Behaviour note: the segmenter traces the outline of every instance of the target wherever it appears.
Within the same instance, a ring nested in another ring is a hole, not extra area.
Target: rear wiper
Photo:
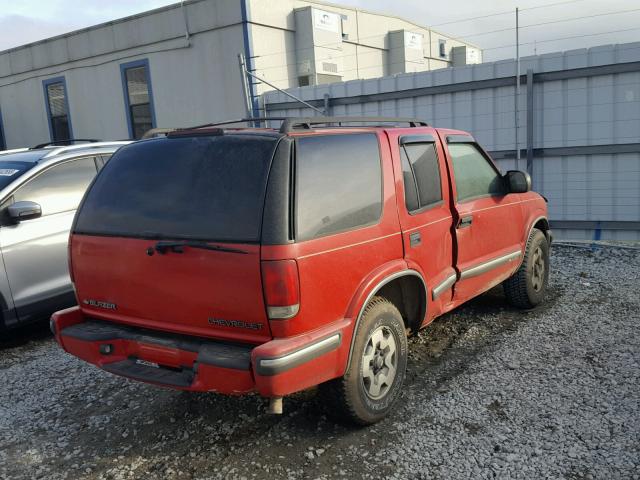
[[[175,253],[184,253],[184,247],[196,248],[214,251],[233,253],[245,254],[249,253],[247,251],[234,248],[215,245],[211,245],[205,242],[184,240],[185,241],[158,241],[154,247],[150,247],[146,250],[148,255],[153,255],[153,251],[163,254],[169,250]]]

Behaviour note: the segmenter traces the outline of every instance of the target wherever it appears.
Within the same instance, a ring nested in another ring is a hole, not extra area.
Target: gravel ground
[[[285,399],[285,415],[278,417],[264,414],[265,402],[258,397],[229,398],[212,394],[192,394],[160,389],[114,377],[65,354],[55,344],[45,327],[19,332],[0,344],[0,479],[259,478],[548,478],[589,479],[640,478],[640,338],[637,334],[640,317],[640,250],[608,248],[592,250],[559,246],[553,250],[553,277],[546,304],[531,312],[519,312],[507,306],[498,288],[440,319],[411,339],[409,370],[404,394],[394,415],[377,425],[359,430],[335,422],[310,390]]]

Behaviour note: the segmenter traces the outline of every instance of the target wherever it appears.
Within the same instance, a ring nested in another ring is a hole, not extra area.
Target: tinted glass
[[[413,172],[414,185],[417,185],[417,198],[414,202],[410,197],[405,199],[407,202],[407,209],[411,211],[434,204],[442,200],[441,183],[440,172],[434,143],[417,143],[415,144],[408,144],[401,147],[401,154],[403,157],[403,163],[409,163]],[[418,208],[409,208],[417,204]],[[405,176],[405,191],[407,180]]]
[[[304,240],[322,236],[375,223],[380,218],[382,201],[382,185],[380,155],[377,137],[372,134],[350,134],[318,136],[300,138],[297,142],[296,157],[296,170],[297,178],[296,193],[297,199],[296,208],[297,216],[296,220],[297,240]]]
[[[18,178],[29,169],[35,165],[32,163],[22,162],[8,161],[4,161],[0,160],[0,189],[2,189]]]
[[[452,160],[456,186],[457,190],[457,200],[462,201],[477,197],[489,195],[505,195],[504,184],[502,178],[490,164],[486,158],[480,152],[474,144],[449,144],[448,147]]]
[[[84,194],[86,189],[97,173],[93,157],[88,157],[67,162],[50,168],[29,181],[18,189],[13,195],[14,201],[32,201],[40,204],[43,216],[72,210],[76,209]]]
[[[403,147],[400,147],[403,176],[405,191],[405,202],[407,210],[410,212],[420,209],[417,190],[417,185],[413,170],[410,164],[406,153]]]
[[[123,147],[115,153],[101,171],[89,192],[78,214],[75,232],[80,233],[150,238],[182,238],[221,241],[255,242],[259,240],[267,177],[277,138],[250,135],[212,136],[160,138]]]

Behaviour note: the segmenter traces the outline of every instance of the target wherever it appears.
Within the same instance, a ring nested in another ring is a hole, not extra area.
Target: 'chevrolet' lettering
[[[228,327],[242,328],[246,329],[255,330],[260,330],[263,326],[262,324],[258,323],[247,322],[235,320],[231,320],[208,317],[208,323],[212,325]]]

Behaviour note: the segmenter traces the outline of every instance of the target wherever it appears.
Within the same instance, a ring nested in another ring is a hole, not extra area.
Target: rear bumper
[[[258,346],[243,345],[131,327],[115,323],[86,318],[78,306],[55,313],[51,318],[51,327],[59,344],[69,353],[112,373],[148,383],[177,389],[195,391],[213,391],[226,394],[241,394],[255,391],[265,396],[281,396],[298,391],[342,375],[350,343],[349,320],[342,320],[300,336],[273,340]]]

